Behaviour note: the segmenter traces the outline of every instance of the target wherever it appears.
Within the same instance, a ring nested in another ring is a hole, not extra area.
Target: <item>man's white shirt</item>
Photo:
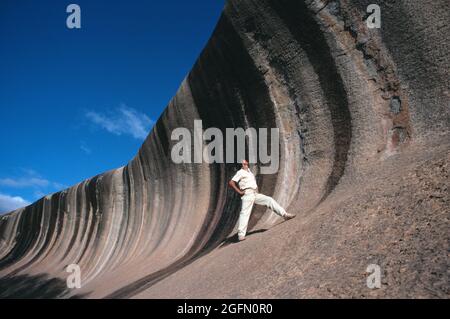
[[[248,171],[243,169],[240,169],[232,179],[234,182],[238,183],[239,186],[241,190],[252,189],[256,190],[258,188],[254,174],[250,171],[250,168]]]

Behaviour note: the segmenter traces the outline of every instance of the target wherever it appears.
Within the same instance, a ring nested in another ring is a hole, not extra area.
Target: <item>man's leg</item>
[[[261,194],[257,194],[256,196],[255,203],[258,205],[266,206],[276,213],[278,215],[282,217],[284,217],[288,215],[284,208],[279,205],[273,198]]]
[[[240,214],[239,223],[238,233],[239,239],[244,239],[246,235],[248,226],[249,219],[254,205],[255,199],[255,195],[253,194],[247,194],[249,195],[244,195],[242,198],[242,206]]]

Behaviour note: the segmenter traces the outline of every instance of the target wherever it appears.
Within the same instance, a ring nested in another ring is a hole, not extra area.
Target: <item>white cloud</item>
[[[0,214],[8,213],[17,209],[20,208],[30,205],[30,202],[29,202],[21,197],[17,196],[15,196],[15,197],[0,193]]]
[[[19,168],[29,176],[40,177],[40,176],[35,170],[27,168]]]
[[[85,154],[90,155],[92,152],[90,148],[89,148],[85,142],[81,142],[80,147],[80,148]]]
[[[56,182],[50,181],[46,179],[41,177],[38,173],[33,170],[27,169],[23,169],[25,176],[14,178],[8,177],[4,178],[0,178],[0,186],[19,189],[28,188],[32,188],[39,189],[51,187],[55,189],[63,189],[68,187],[63,184]]]
[[[59,191],[67,188],[66,185],[48,180],[39,175],[36,171],[29,169],[22,169],[24,174],[22,176],[13,178],[9,177],[5,178],[0,178],[0,186],[6,188],[6,189],[0,191],[0,214],[7,213],[17,209],[31,204],[29,201],[19,196],[12,196],[5,194],[5,192],[9,193],[17,191],[11,189],[26,189],[27,194],[31,191],[35,199],[39,199],[52,192]]]
[[[86,116],[90,121],[111,133],[120,136],[124,134],[129,135],[137,139],[144,140],[147,136],[154,122],[146,115],[132,108],[123,105],[117,109],[115,114],[103,114],[92,111],[87,112]]]
[[[0,181],[0,186],[10,187],[15,188],[39,187],[47,187],[51,184],[48,180],[40,178],[34,177],[25,177],[21,178],[14,179],[10,178],[1,178]]]

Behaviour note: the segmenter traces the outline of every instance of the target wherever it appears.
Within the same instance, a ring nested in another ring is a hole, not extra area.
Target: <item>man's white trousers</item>
[[[285,209],[278,204],[273,198],[258,193],[254,191],[246,191],[246,194],[242,198],[242,206],[240,214],[239,222],[238,235],[241,237],[245,237],[247,232],[248,224],[251,214],[254,204],[265,206],[273,211],[278,215],[282,217],[287,214],[286,213]]]

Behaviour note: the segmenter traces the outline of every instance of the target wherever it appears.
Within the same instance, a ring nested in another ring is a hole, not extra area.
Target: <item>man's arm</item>
[[[229,185],[231,188],[235,190],[235,192],[236,192],[241,196],[242,196],[246,193],[244,191],[240,190],[238,186],[237,187],[237,183],[232,180],[230,180]]]

